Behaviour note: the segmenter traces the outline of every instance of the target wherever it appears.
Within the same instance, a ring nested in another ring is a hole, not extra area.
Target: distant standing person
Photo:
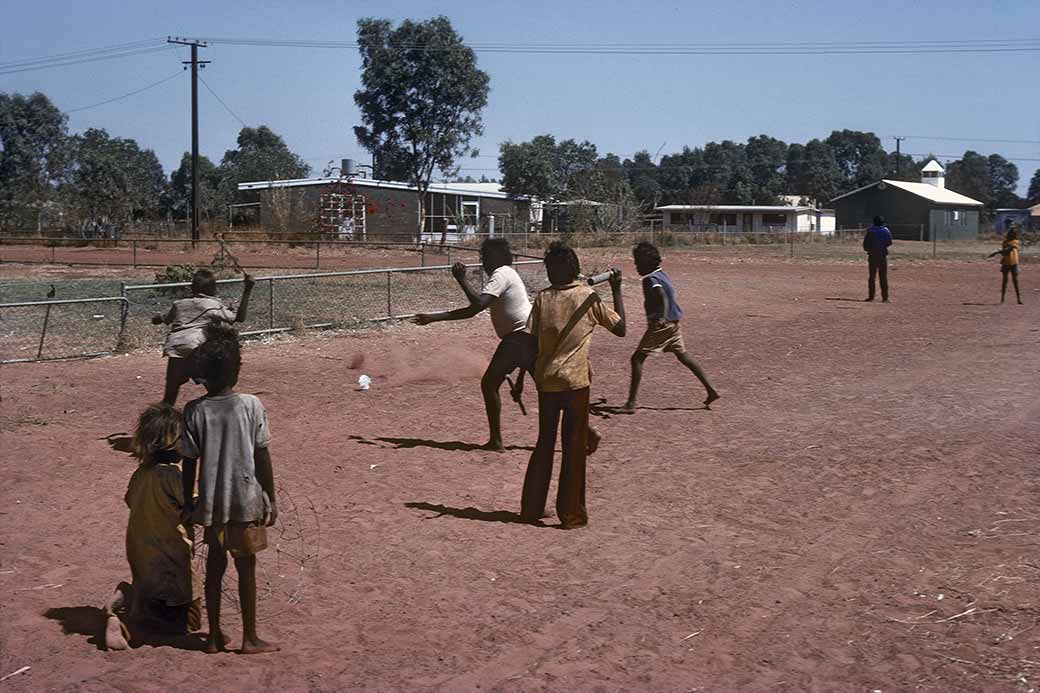
[[[527,322],[532,306],[522,279],[512,266],[514,256],[506,239],[488,238],[481,244],[480,257],[483,268],[489,278],[479,294],[467,282],[465,265],[456,262],[450,271],[470,302],[468,306],[447,312],[417,315],[413,321],[421,326],[440,321],[453,321],[471,318],[489,308],[493,327],[501,340],[481,380],[481,387],[489,428],[489,439],[484,448],[498,452],[504,452],[501,429],[501,405],[499,389],[510,373],[519,368],[518,388],[522,388],[524,373],[532,368],[538,343],[527,330]],[[514,392],[514,398],[519,398],[520,390]]]
[[[997,255],[1001,255],[1002,284],[1001,289],[1001,305],[1005,300],[1009,274],[1011,275],[1016,295],[1017,303],[1022,306],[1018,277],[1019,269],[1019,243],[1017,229],[1013,226],[1008,230],[1001,249],[992,253],[988,257],[993,257]]]
[[[887,261],[888,247],[892,245],[892,237],[883,217],[875,216],[873,220],[873,226],[867,229],[863,242],[863,249],[868,255],[869,280],[868,289],[868,298],[864,300],[868,302],[875,300],[876,282],[880,282],[883,303],[889,302],[889,291],[887,275]]]

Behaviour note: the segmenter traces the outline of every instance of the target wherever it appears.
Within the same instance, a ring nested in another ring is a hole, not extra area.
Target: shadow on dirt
[[[631,415],[635,412],[624,411],[623,407],[617,406],[607,405],[605,400],[600,400],[590,404],[590,414],[607,420],[613,416],[626,416]],[[681,411],[679,412],[712,411],[709,406],[691,407],[665,407],[637,406],[636,410],[666,412]]]
[[[105,440],[114,451],[128,454],[132,454],[133,450],[132,445],[132,438],[125,432],[119,432],[103,437],[102,440]]]
[[[64,634],[68,635],[75,634],[88,636],[87,643],[95,646],[100,650],[105,650],[104,635],[108,616],[102,608],[87,606],[50,608],[43,613],[44,617],[60,623]],[[166,646],[189,651],[200,651],[204,649],[205,639],[201,634],[173,635],[150,632],[144,632],[140,629],[133,629],[133,636],[130,643],[132,648],[147,646],[159,647]]]
[[[392,449],[409,449],[419,447],[425,447],[449,451],[477,451],[486,450],[485,445],[458,441],[439,441],[427,439],[413,438],[378,437],[370,440],[357,435],[352,435],[347,438],[362,444],[383,447],[392,446]],[[534,447],[516,446],[506,446],[506,450],[518,450],[533,451]]]
[[[464,519],[491,522],[525,524],[518,513],[507,511],[483,511],[473,507],[457,508],[423,502],[408,502],[403,505],[409,508],[424,510],[437,513],[436,515],[425,519],[434,519],[445,516],[449,516]],[[540,523],[532,526],[545,526]]]

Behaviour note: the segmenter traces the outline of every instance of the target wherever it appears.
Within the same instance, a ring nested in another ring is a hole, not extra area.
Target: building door
[[[754,214],[750,212],[745,212],[743,215],[743,231],[746,233],[752,233],[754,226],[753,222],[754,218]]]
[[[462,231],[464,235],[472,235],[478,232],[479,226],[479,200],[474,201],[463,201],[462,206],[463,227]]]

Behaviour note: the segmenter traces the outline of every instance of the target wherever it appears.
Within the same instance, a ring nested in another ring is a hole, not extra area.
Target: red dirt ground
[[[270,412],[276,478],[300,507],[314,504],[321,530],[302,513],[303,542],[321,553],[301,568],[272,548],[260,556],[271,592],[260,604],[261,635],[279,641],[282,653],[250,657],[190,652],[196,641],[124,652],[98,651],[96,608],[128,573],[123,546],[126,512],[121,500],[133,461],[110,448],[103,436],[127,432],[141,407],[159,395],[164,362],[153,352],[90,361],[3,367],[0,564],[0,675],[32,666],[4,683],[7,690],[163,691],[177,689],[528,691],[538,690],[801,691],[859,690],[1024,691],[1040,681],[1040,512],[1037,507],[1040,448],[1040,298],[1035,273],[1023,273],[1027,306],[994,305],[1000,276],[992,263],[896,262],[891,305],[861,303],[865,267],[856,264],[706,259],[677,254],[665,260],[684,308],[686,342],[724,397],[710,412],[699,408],[702,392],[667,355],[648,361],[641,405],[634,417],[597,409],[604,442],[589,465],[589,528],[566,532],[514,523],[528,450],[535,440],[535,421],[505,404],[506,443],[518,446],[502,456],[471,449],[486,437],[477,379],[496,342],[487,320],[247,345],[240,391],[258,393]],[[624,401],[630,353],[643,327],[638,282],[624,283],[632,326],[626,339],[596,335],[594,400]],[[368,393],[353,389],[362,371],[376,380]],[[237,619],[227,625],[237,647]]]

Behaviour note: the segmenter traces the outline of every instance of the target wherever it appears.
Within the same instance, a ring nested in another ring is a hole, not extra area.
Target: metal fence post
[[[425,252],[426,246],[425,242],[420,244],[420,266],[425,268]]]
[[[936,246],[936,240],[937,234],[935,228],[931,226],[930,232],[932,239],[932,257],[935,258],[937,249]]]
[[[320,254],[321,242],[319,239],[316,243],[316,253],[315,270],[320,269]]]
[[[47,304],[45,311],[45,316],[43,324],[36,357],[36,361],[40,360],[48,325],[50,312],[51,312],[51,305]]]
[[[131,241],[132,249],[132,267],[136,268],[137,264],[137,243],[136,239]]]
[[[919,240],[922,241],[924,240],[924,225],[920,223],[919,228]]]
[[[121,347],[125,346],[124,337],[125,339],[125,331],[129,308],[129,303],[126,297],[126,286],[125,282],[120,282],[120,296],[124,299],[121,305],[120,326],[120,330],[117,343],[117,346]]]
[[[386,282],[387,300],[387,316],[388,318],[392,317],[391,290],[391,273],[387,271],[386,275],[387,283]]]
[[[269,328],[272,329],[274,328],[274,317],[273,310],[274,302],[273,295],[274,287],[274,283],[273,279],[269,279]]]

